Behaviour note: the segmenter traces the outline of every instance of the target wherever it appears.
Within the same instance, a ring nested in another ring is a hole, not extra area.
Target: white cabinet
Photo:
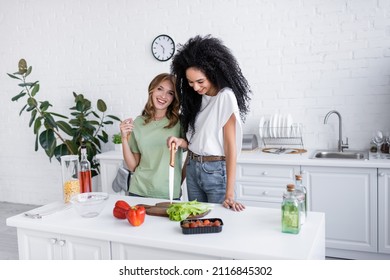
[[[326,238],[327,256],[332,255],[331,249],[339,249],[363,252],[377,252],[377,190],[377,168],[323,167],[311,167],[302,167],[302,171],[304,176],[304,182],[310,189],[308,196],[309,210],[313,211],[324,212],[326,219]],[[337,255],[333,255],[337,257],[344,257]]]
[[[100,160],[101,177],[102,187],[102,191],[111,194],[116,194],[114,190],[112,188],[112,183],[116,176],[119,168],[121,166],[123,161],[119,160]]]
[[[110,194],[119,194],[115,192],[112,188],[112,183],[116,176],[118,171],[119,167],[123,165],[123,157],[121,151],[112,151],[100,154],[95,157],[99,160],[100,166],[101,184],[101,190]],[[123,189],[120,194],[125,194],[124,193]]]
[[[378,205],[379,237],[379,252],[382,253],[390,254],[390,169],[378,169]]]
[[[67,259],[72,260],[98,260],[111,259],[110,241],[106,241],[60,234],[23,229],[24,228],[18,228],[19,259],[24,260],[63,260]]]
[[[112,259],[115,260],[154,260],[158,259],[171,260],[182,260],[189,259],[193,260],[198,259],[222,259],[224,258],[211,255],[204,254],[197,254],[193,252],[188,252],[184,251],[163,249],[154,247],[140,246],[132,244],[127,244],[115,242],[112,242]]]
[[[246,205],[262,207],[281,208],[282,197],[288,183],[294,183],[295,179],[295,174],[299,174],[300,170],[300,166],[286,165],[271,165],[247,163],[237,163],[236,192],[237,200]]]

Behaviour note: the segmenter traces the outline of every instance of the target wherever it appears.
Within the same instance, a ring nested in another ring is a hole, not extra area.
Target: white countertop
[[[238,159],[238,163],[256,163],[260,164],[281,165],[291,165],[314,166],[348,167],[378,168],[390,168],[390,158],[386,159],[378,159],[374,158],[375,154],[369,154],[369,160],[343,159],[313,159],[311,158],[313,154],[316,150],[309,150],[302,154],[275,154],[262,152],[260,149],[257,149],[252,151],[242,151]]]
[[[94,218],[82,218],[71,208],[46,216],[41,219],[33,219],[25,217],[21,214],[7,219],[7,225],[20,228],[91,238],[160,249],[182,251],[211,256],[221,256],[228,259],[323,259],[325,255],[325,217],[324,213],[309,212],[306,222],[298,235],[281,233],[281,214],[279,209],[274,209],[250,207],[241,212],[234,212],[224,208],[220,205],[212,205],[214,209],[205,217],[212,218],[222,218],[224,225],[221,233],[186,235],[182,233],[179,222],[171,221],[165,217],[146,216],[144,224],[138,227],[131,226],[127,220],[120,220],[113,217],[112,212],[115,202],[119,199],[126,200],[131,206],[138,203],[153,204],[163,200],[110,195],[107,205],[101,214]]]
[[[305,153],[301,154],[277,154],[265,153],[258,149],[251,151],[242,151],[238,159],[238,163],[252,163],[276,165],[291,165],[314,166],[350,167],[379,168],[390,168],[390,158],[389,154],[387,159],[374,159],[375,154],[370,154],[368,160],[330,159],[310,159],[315,150],[309,150]],[[96,155],[97,159],[116,160],[122,160],[124,155],[119,151],[111,151]]]

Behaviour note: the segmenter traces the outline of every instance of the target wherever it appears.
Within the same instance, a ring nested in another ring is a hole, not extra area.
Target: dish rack
[[[300,123],[295,123],[288,127],[271,127],[267,126],[259,127],[259,134],[262,141],[265,147],[270,146],[275,146],[279,147],[286,146],[298,146],[303,149],[304,145],[302,135],[303,125]]]

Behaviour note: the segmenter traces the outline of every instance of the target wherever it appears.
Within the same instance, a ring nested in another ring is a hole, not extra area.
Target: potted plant
[[[12,98],[12,101],[17,101],[26,96],[26,103],[18,114],[20,115],[25,111],[31,114],[29,126],[33,128],[33,132],[36,136],[35,141],[35,152],[41,146],[45,151],[50,161],[54,156],[59,162],[62,155],[78,154],[82,141],[86,142],[88,158],[91,164],[92,177],[99,174],[99,162],[94,160],[96,154],[101,153],[101,142],[108,143],[108,135],[104,129],[106,125],[113,125],[113,120],[120,121],[118,117],[111,115],[106,115],[107,106],[103,100],[99,99],[96,104],[97,112],[92,108],[91,101],[82,94],[73,93],[75,105],[70,108],[70,118],[64,115],[53,112],[51,103],[47,100],[41,101],[37,99],[37,95],[40,89],[39,81],[29,82],[25,79],[32,73],[32,66],[28,66],[26,60],[20,59],[18,66],[18,71],[12,74],[7,73],[8,76],[19,81],[18,86],[22,88],[21,92]]]
[[[120,151],[122,151],[122,142],[121,133],[117,133],[112,136],[112,142],[114,143],[115,149],[115,150]]]

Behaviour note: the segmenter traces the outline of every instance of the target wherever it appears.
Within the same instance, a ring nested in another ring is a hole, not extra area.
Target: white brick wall
[[[15,82],[4,73],[15,71],[19,58],[24,57],[33,67],[32,78],[41,82],[40,99],[50,99],[56,112],[66,114],[73,101],[72,91],[83,93],[93,101],[102,98],[108,103],[110,112],[122,118],[139,114],[146,99],[146,89],[150,79],[160,72],[169,70],[169,62],[161,63],[152,58],[149,46],[156,35],[167,32],[178,44],[197,34],[211,34],[224,40],[236,56],[253,89],[252,109],[244,128],[246,133],[257,133],[260,115],[278,112],[291,112],[296,121],[304,123],[304,147],[335,147],[337,143],[337,118],[331,116],[328,125],[323,125],[323,118],[329,110],[336,109],[342,114],[344,135],[349,137],[350,148],[367,148],[372,131],[376,129],[390,130],[390,0],[300,0],[259,1],[249,0],[203,0],[191,1],[169,0],[130,1],[120,0],[75,0],[61,1],[39,0],[34,1],[18,0],[10,1],[0,0],[0,107],[1,130],[0,187],[0,201],[43,204],[61,198],[61,166],[54,160],[51,164],[42,150],[34,153],[34,135],[28,126],[29,114],[17,115],[23,103],[10,102],[11,97],[19,92]],[[108,133],[113,134],[117,129],[117,124]],[[105,146],[105,151],[113,148],[112,144]]]

